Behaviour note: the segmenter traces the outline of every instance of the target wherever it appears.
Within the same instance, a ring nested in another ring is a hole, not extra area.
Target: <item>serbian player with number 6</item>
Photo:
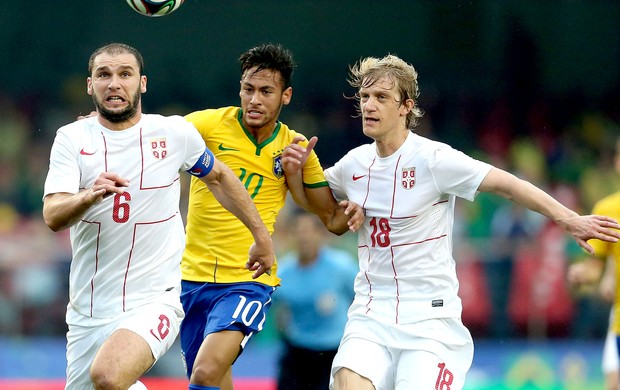
[[[146,92],[147,79],[143,72],[143,58],[135,48],[114,42],[96,50],[90,57],[87,89],[97,109],[97,115],[60,127],[51,150],[49,170],[45,184],[43,214],[46,223],[54,232],[70,228],[73,255],[70,272],[70,293],[66,316],[69,329],[67,336],[67,389],[145,388],[138,380],[171,346],[178,334],[183,312],[180,300],[181,276],[179,267],[185,242],[183,222],[179,210],[180,188],[179,173],[184,170],[201,179],[214,194],[216,199],[244,223],[252,233],[256,244],[250,249],[249,258],[264,273],[275,260],[271,238],[248,193],[232,171],[213,156],[195,127],[180,116],[165,116],[141,113],[141,94]]]
[[[478,191],[495,193],[554,220],[585,249],[593,252],[587,240],[593,238],[614,242],[620,237],[616,220],[602,216],[581,216],[565,207],[539,188],[507,172],[470,157],[444,144],[419,136],[411,131],[423,114],[416,102],[418,95],[417,71],[397,56],[389,55],[381,59],[365,58],[351,68],[349,83],[357,89],[356,97],[364,134],[376,142],[355,148],[324,173],[336,198],[358,203],[366,210],[366,217],[358,233],[358,253],[360,269],[355,282],[355,298],[348,312],[349,318],[332,369],[331,389],[382,390],[403,390],[418,389],[457,390],[462,388],[473,358],[473,340],[461,321],[462,304],[458,296],[458,283],[452,251],[454,208],[457,197],[473,200]],[[282,159],[290,178],[300,174],[297,169],[307,153],[306,148],[289,144]]]

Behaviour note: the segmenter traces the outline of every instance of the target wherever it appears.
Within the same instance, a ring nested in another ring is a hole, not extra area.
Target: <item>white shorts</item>
[[[371,318],[360,315],[352,315],[347,323],[339,349],[332,366],[330,384],[330,389],[333,389],[334,375],[339,369],[345,367],[371,380],[376,390],[444,389],[459,390],[464,386],[465,378],[473,359],[473,342],[469,332],[460,319],[454,318],[433,319],[402,325],[381,323]]]
[[[76,390],[92,390],[93,386],[89,376],[90,367],[98,350],[111,334],[118,329],[127,329],[141,336],[148,344],[156,361],[170,349],[178,335],[180,323],[183,317],[183,312],[180,308],[171,306],[165,303],[155,302],[131,310],[108,320],[95,320],[77,313],[69,306],[67,313],[69,328],[67,335],[67,380],[65,389]]]

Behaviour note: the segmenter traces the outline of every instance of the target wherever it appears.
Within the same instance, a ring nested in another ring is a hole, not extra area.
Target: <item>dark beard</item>
[[[93,94],[92,97],[93,101],[98,112],[102,117],[112,123],[119,123],[127,121],[136,115],[140,101],[141,96],[140,92],[136,92],[134,96],[133,104],[122,111],[118,112],[108,110],[101,104],[97,101],[97,97]]]

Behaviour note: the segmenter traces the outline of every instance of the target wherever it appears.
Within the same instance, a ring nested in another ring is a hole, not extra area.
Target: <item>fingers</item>
[[[98,177],[95,182],[92,188],[92,192],[98,192],[102,190],[104,191],[103,196],[105,198],[113,194],[121,194],[125,192],[124,187],[128,187],[130,181],[126,179],[113,172],[102,172]]]
[[[306,138],[305,137],[301,135],[298,135],[294,137],[292,141],[292,144],[298,144],[298,143],[306,140]]]
[[[103,188],[95,189],[95,187],[91,187],[90,191],[86,191],[87,195],[90,199],[89,198],[89,202],[93,204],[102,201],[107,191]]]
[[[304,136],[296,136],[288,146],[284,150],[282,155],[282,159],[283,163],[299,165],[304,165],[306,160],[314,148],[319,138],[315,136],[311,138],[306,147],[300,144],[300,142],[306,140]]]
[[[349,219],[347,223],[349,228],[352,232],[356,232],[360,228],[363,223],[365,219],[365,210],[359,205],[357,203],[346,200],[339,203],[339,204],[344,210],[345,215],[349,216]]]
[[[304,153],[306,153],[307,149],[299,144],[292,143],[287,146],[286,147],[283,153],[283,156],[289,157],[293,157],[298,159],[302,158]]]
[[[591,255],[594,255],[595,253],[593,247],[587,243],[587,241],[580,239],[578,239],[576,240],[579,245]]]
[[[264,266],[259,266],[258,270],[255,271],[252,276],[253,279],[257,279],[259,277],[263,274],[271,275],[271,270],[263,267]]]
[[[126,179],[115,173],[111,172],[102,172],[99,176],[95,182],[95,185],[107,185],[117,187],[127,187],[129,184],[129,180]]]
[[[306,145],[306,149],[308,150],[308,153],[313,150],[318,141],[318,137],[317,136],[313,136],[309,141],[307,147]]]
[[[246,264],[246,268],[251,271],[255,271],[252,276],[253,280],[259,277],[263,274],[271,275],[271,268],[269,268],[257,262],[252,263],[250,259]]]

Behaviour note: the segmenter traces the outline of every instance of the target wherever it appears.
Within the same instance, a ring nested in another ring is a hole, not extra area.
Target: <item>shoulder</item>
[[[183,116],[177,115],[173,115],[167,116],[159,114],[142,114],[142,121],[150,124],[153,123],[157,124],[160,123],[170,124],[181,123],[187,123],[187,120]]]
[[[364,159],[373,158],[376,156],[376,146],[374,142],[369,144],[365,144],[354,148],[349,151],[343,156],[339,162],[342,163],[352,160]]]
[[[449,152],[458,151],[450,145],[446,143],[439,141],[433,140],[423,136],[417,135],[419,134],[412,133],[407,142],[410,148],[416,149],[416,152],[429,155],[433,155],[439,152]]]
[[[236,118],[240,107],[229,106],[227,107],[218,108],[210,109],[206,109],[192,112],[186,115],[185,114],[185,119],[193,123],[210,122],[221,120],[228,118]]]
[[[78,120],[60,127],[56,133],[56,142],[62,139],[66,139],[66,141],[73,143],[78,143],[80,139],[81,139],[94,131],[99,125],[96,117],[90,117],[84,119]]]
[[[278,139],[278,142],[283,142],[289,144],[295,137],[300,136],[306,138],[306,141],[302,141],[300,144],[306,147],[308,138],[304,134],[292,129],[286,124],[280,121],[279,126],[278,132],[275,139]]]
[[[181,130],[194,130],[195,132],[195,127],[182,116],[178,115],[165,116],[158,114],[143,114],[142,118],[142,122],[149,128],[157,129],[159,128],[163,128],[171,132],[178,132]]]

